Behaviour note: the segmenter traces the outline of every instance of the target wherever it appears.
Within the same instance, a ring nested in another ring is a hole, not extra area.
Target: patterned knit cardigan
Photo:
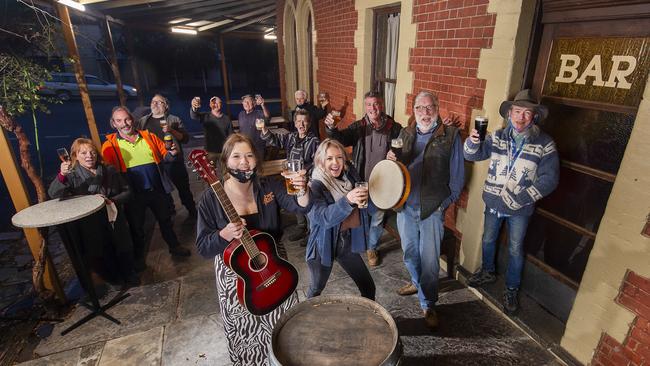
[[[535,202],[551,193],[557,186],[559,179],[559,159],[555,144],[551,137],[540,130],[535,124],[531,129],[530,134],[513,166],[509,169],[509,155],[513,154],[514,147],[510,137],[512,127],[508,126],[487,136],[484,142],[475,145],[468,137],[464,145],[464,156],[466,160],[475,161],[490,159],[489,166],[482,197],[487,207],[496,210],[500,213],[510,215],[532,215]]]

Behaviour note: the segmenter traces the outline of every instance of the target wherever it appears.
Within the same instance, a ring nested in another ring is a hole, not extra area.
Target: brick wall
[[[489,0],[453,0],[443,1],[415,0],[413,12],[414,21],[417,26],[416,47],[411,50],[410,69],[415,73],[413,93],[423,90],[430,90],[439,95],[441,113],[444,118],[449,112],[456,112],[465,124],[470,120],[472,108],[482,109],[485,89],[485,80],[477,78],[480,50],[491,47],[496,15],[487,13]],[[407,100],[407,111],[412,109],[412,95]]]
[[[633,312],[636,316],[622,344],[604,332],[593,357],[591,365],[596,366],[645,366],[650,365],[650,280],[629,270],[625,278],[616,302]]]
[[[358,19],[353,0],[320,0],[312,2],[315,14],[315,26],[317,33],[316,54],[318,61],[317,80],[321,91],[330,93],[332,105],[335,109],[344,109],[343,126],[357,118],[353,112],[352,103],[356,93],[356,84],[354,80],[354,67],[357,61],[357,51],[354,45],[354,35],[357,27]]]

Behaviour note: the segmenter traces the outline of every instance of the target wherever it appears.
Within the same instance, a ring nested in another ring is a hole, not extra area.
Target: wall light
[[[176,33],[186,34],[197,35],[198,32],[194,29],[185,28],[177,27],[171,27],[171,32]]]
[[[276,40],[277,38],[277,37],[274,33],[264,34],[264,39],[271,40]]]
[[[75,1],[69,0],[58,0],[58,2],[64,5],[71,7],[80,11],[85,11],[85,6]]]

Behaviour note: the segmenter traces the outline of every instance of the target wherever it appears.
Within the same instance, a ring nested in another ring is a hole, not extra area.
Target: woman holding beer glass
[[[273,326],[282,313],[298,302],[296,292],[277,308],[268,314],[261,316],[252,315],[237,301],[236,281],[237,275],[223,263],[223,252],[231,241],[242,237],[244,228],[260,230],[274,236],[279,255],[286,258],[286,252],[280,242],[282,231],[280,216],[280,208],[293,212],[307,213],[310,207],[310,194],[304,169],[292,176],[293,188],[305,193],[301,195],[289,195],[283,183],[279,180],[260,177],[258,164],[261,160],[250,138],[244,135],[235,133],[224,142],[220,163],[222,168],[223,188],[242,222],[231,223],[211,188],[203,193],[198,206],[197,236],[196,243],[199,253],[206,258],[214,258],[218,296],[231,362],[235,365],[264,365],[268,363],[268,344],[270,344]]]
[[[77,138],[72,145],[69,160],[62,159],[60,171],[49,187],[48,194],[53,198],[58,198],[64,196],[100,194],[105,198],[108,208],[79,220],[79,226],[83,236],[82,242],[87,245],[82,249],[92,271],[111,281],[121,282],[127,285],[138,285],[138,277],[134,270],[133,247],[123,208],[123,204],[130,199],[131,193],[129,185],[113,166],[102,164],[101,156],[91,140],[83,138]]]
[[[310,286],[307,294],[309,298],[320,295],[326,285],[332,269],[333,262],[335,259],[354,281],[360,291],[362,296],[374,300],[375,296],[375,284],[359,253],[364,253],[367,248],[367,234],[370,224],[367,211],[368,193],[367,187],[355,187],[355,183],[360,183],[360,177],[354,168],[348,161],[343,145],[336,140],[326,139],[321,144],[316,152],[311,184],[313,205],[309,215],[311,233],[307,245],[306,257],[311,276]]]

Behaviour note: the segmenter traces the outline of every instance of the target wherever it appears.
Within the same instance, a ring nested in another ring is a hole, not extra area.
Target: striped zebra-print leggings
[[[220,306],[220,312],[224,326],[225,334],[228,341],[228,348],[232,365],[239,366],[268,365],[268,348],[270,344],[273,327],[281,315],[290,308],[298,303],[298,297],[295,292],[279,307],[265,316],[255,316],[248,312],[239,302],[237,298],[236,283],[237,275],[224,264],[222,256],[215,256],[216,284]]]

